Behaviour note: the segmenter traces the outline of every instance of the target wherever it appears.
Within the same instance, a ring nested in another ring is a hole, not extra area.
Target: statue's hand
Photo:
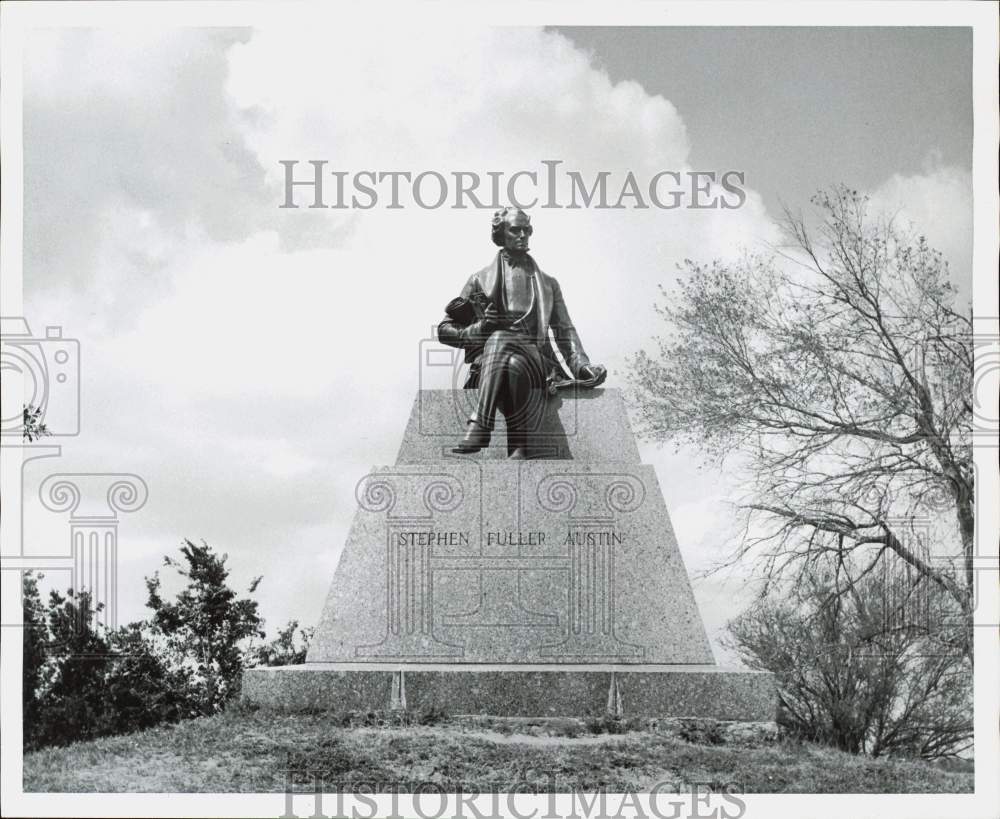
[[[494,305],[490,304],[486,309],[483,317],[464,328],[460,330],[460,337],[465,345],[477,345],[484,344],[495,331],[509,329],[512,323],[510,318],[501,314]]]
[[[491,304],[486,308],[484,318],[480,320],[481,332],[487,337],[492,333],[499,330],[505,330],[510,328],[512,322],[508,317],[500,314],[495,305]]]
[[[598,386],[604,382],[607,376],[607,371],[605,367],[601,365],[595,365],[591,364],[580,368],[579,375],[581,379],[589,381],[594,380],[594,386]]]

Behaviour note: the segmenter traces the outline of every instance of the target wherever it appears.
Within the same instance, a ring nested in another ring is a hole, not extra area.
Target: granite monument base
[[[281,710],[373,711],[438,708],[450,715],[521,717],[701,718],[745,722],[771,722],[775,718],[776,692],[772,674],[716,667],[655,470],[641,461],[620,391],[609,389],[559,395],[548,400],[535,428],[524,431],[531,460],[507,461],[505,435],[500,427],[488,449],[458,456],[450,450],[463,432],[475,391],[419,391],[394,465],[375,466],[356,484],[357,509],[304,665],[245,671],[242,696],[246,703]]]

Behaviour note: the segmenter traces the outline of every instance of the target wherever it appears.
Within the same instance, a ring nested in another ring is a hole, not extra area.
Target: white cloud
[[[216,29],[157,31],[74,29],[49,29],[33,32],[27,48],[24,73],[25,278],[27,295],[37,301],[70,288],[83,306],[111,326],[127,325],[144,306],[171,288],[165,265],[201,239],[236,240],[262,228],[266,195],[262,168],[240,139],[234,108],[224,93],[227,46],[250,33],[246,30]]]
[[[894,215],[898,225],[925,236],[931,246],[941,251],[949,265],[952,282],[958,290],[959,305],[971,300],[973,223],[972,176],[966,169],[950,166],[941,166],[931,156],[923,173],[909,176],[895,174],[871,194],[872,205]]]

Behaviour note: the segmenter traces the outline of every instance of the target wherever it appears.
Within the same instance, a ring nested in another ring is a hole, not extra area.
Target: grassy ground
[[[454,723],[402,728],[342,727],[327,714],[281,714],[235,711],[144,732],[33,752],[24,757],[24,790],[32,792],[283,792],[290,771],[296,790],[312,789],[315,774],[322,775],[327,789],[357,790],[357,785],[389,791],[396,782],[404,792],[420,782],[437,782],[444,790],[485,791],[493,789],[546,792],[554,781],[556,791],[606,789],[646,791],[660,782],[676,783],[685,790],[693,784],[744,793],[956,793],[973,791],[973,774],[947,771],[927,763],[860,758],[817,746],[782,743],[757,747],[703,746],[649,731],[616,735],[540,736],[484,730],[480,726]]]

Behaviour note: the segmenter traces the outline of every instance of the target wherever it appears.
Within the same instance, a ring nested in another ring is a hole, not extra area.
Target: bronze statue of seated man
[[[477,406],[468,422],[468,430],[453,452],[473,453],[489,445],[497,411],[503,412],[508,427],[508,454],[511,459],[530,458],[528,443],[530,433],[538,428],[547,394],[556,384],[576,381],[587,387],[598,386],[606,377],[605,367],[591,364],[570,318],[557,279],[543,272],[528,252],[528,243],[533,231],[529,218],[521,209],[508,207],[496,212],[491,223],[491,240],[502,248],[492,261],[469,278],[460,295],[446,306],[446,318],[437,326],[440,342],[465,350],[465,362],[471,365],[465,389],[479,388]],[[553,343],[560,353],[573,377],[569,378],[557,359]]]

